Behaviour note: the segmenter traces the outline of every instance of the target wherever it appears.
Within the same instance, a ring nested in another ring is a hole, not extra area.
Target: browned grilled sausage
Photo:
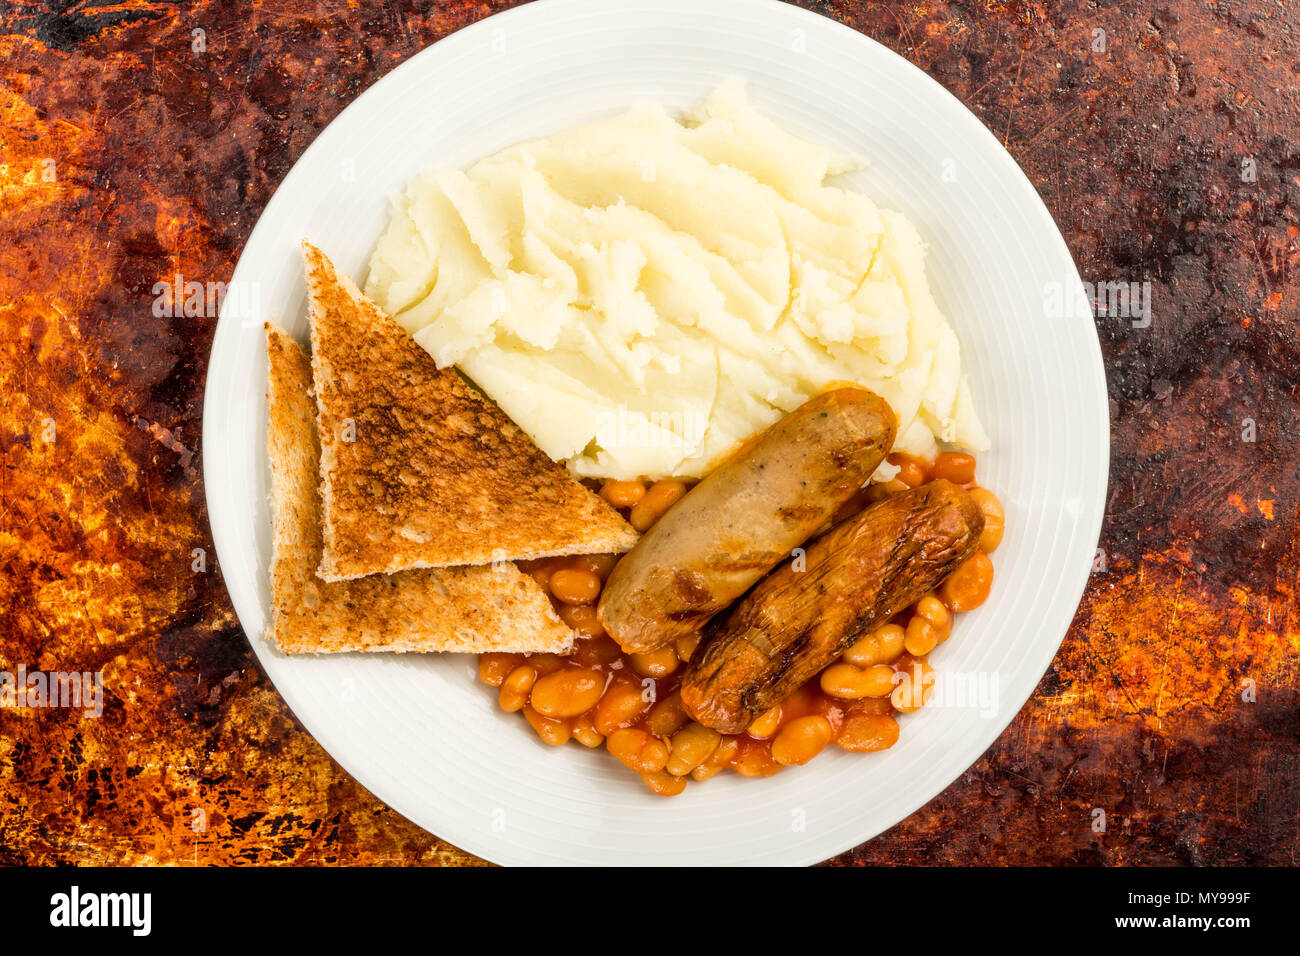
[[[833,528],[808,546],[804,571],[791,561],[771,573],[726,615],[707,628],[704,645],[693,660],[680,686],[685,710],[700,723],[727,734],[743,731],[755,718],[804,684],[858,639],[878,627],[933,588],[975,551],[985,522],[977,503],[959,485],[941,479],[887,498]]]
[[[867,389],[846,386],[818,395],[784,417],[756,439],[752,446],[715,469],[664,515],[616,565],[602,593],[597,612],[604,627],[626,652],[651,651],[694,631],[727,606],[830,519],[833,512],[867,481],[892,446],[898,422],[885,400]]]

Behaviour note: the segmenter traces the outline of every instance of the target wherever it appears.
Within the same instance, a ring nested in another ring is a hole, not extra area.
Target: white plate
[[[321,134],[287,176],[257,224],[235,271],[216,332],[205,397],[203,454],[210,519],[222,572],[239,618],[263,666],[299,719],[337,761],[393,809],[454,844],[493,861],[520,864],[808,864],[851,848],[906,817],[950,784],[986,750],[1034,690],[1070,624],[1093,560],[1107,483],[1109,415],[1098,341],[1085,307],[1064,316],[1049,300],[1063,289],[1074,303],[1083,292],[1067,247],[1031,184],[980,121],[923,72],[869,39],[818,15],[767,0],[544,0],[494,16],[425,49],[365,92]],[[866,154],[873,164],[846,182],[910,216],[932,247],[928,265],[934,290],[960,337],[976,400],[995,444],[980,460],[981,480],[1001,496],[1008,514],[992,597],[984,607],[961,617],[953,636],[932,658],[940,673],[997,677],[997,712],[934,705],[903,719],[900,744],[881,754],[851,755],[832,748],[807,765],[764,780],[724,774],[673,799],[658,798],[604,752],[543,746],[518,716],[502,714],[465,656],[285,658],[265,642],[270,552],[262,319],[275,317],[306,341],[305,297],[298,243],[307,236],[357,279],[385,221],[388,199],[411,174],[431,164],[462,165],[511,143],[621,110],[640,95],[685,107],[729,76],[746,77],[754,104],[794,133]]]

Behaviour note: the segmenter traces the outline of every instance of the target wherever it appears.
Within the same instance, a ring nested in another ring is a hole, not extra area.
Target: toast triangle
[[[416,568],[470,565],[572,554],[625,552],[636,542],[638,535],[615,510],[543,453],[505,413],[451,368],[438,369],[432,357],[310,243],[303,244],[310,303],[313,371],[320,433],[324,539],[320,576],[329,581]]]

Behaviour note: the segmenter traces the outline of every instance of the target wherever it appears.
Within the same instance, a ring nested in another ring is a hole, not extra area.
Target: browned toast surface
[[[324,523],[323,577],[334,580],[382,572],[571,554],[626,551],[636,542],[636,532],[598,496],[575,480],[561,464],[552,461],[494,404],[452,369],[438,369],[431,356],[310,244],[303,244],[311,306],[313,366],[321,443]]]
[[[545,651],[563,653],[571,647],[573,633],[559,619],[541,587],[507,561],[494,566],[419,570],[328,583],[316,575],[322,548],[319,491],[319,458],[309,358],[288,334],[268,324],[268,449],[271,462],[274,551],[271,569],[272,622],[267,635],[287,653],[366,651]]]

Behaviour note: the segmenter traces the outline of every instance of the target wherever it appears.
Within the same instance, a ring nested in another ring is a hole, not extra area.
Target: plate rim
[[[1056,593],[1070,597],[1070,615],[1055,640],[1036,643],[1033,668],[1038,676],[1027,697],[1003,717],[987,721],[987,730],[977,738],[978,754],[937,788],[919,788],[919,796],[904,803],[906,810],[894,821],[824,856],[821,851],[801,852],[802,844],[782,850],[780,865],[811,865],[856,848],[895,827],[946,790],[983,757],[1032,698],[1072,626],[1091,575],[1092,556],[1103,525],[1110,478],[1110,426],[1107,383],[1099,337],[1094,324],[1085,355],[1077,356],[1080,372],[1101,405],[1091,449],[1104,463],[1092,521],[1078,530],[1079,552],[1069,560],[1078,567],[1061,573]],[[243,633],[269,682],[291,710],[295,719],[334,761],[375,798],[425,832],[490,862],[527,865],[536,861],[502,852],[501,842],[482,839],[473,831],[454,825],[434,831],[420,823],[405,794],[392,794],[384,781],[376,781],[367,769],[359,772],[347,752],[326,729],[303,717],[306,705],[300,688],[275,682],[268,662],[271,650],[247,631],[238,600],[223,577],[222,581]],[[733,6],[778,9],[782,14],[870,45],[904,65],[913,82],[927,84],[941,91],[973,134],[995,148],[986,157],[1033,195],[1032,214],[1070,268],[1064,279],[1084,288],[1072,252],[1036,187],[1003,144],[956,95],[914,63],[867,34],[831,18],[779,0],[729,0]],[[236,287],[247,251],[273,214],[294,171],[319,149],[329,130],[350,114],[361,110],[379,87],[438,48],[466,44],[512,20],[542,16],[557,6],[590,9],[582,0],[534,0],[485,17],[427,45],[372,82],[319,131],[276,186],[243,244],[228,285]],[[228,363],[228,354],[238,356],[239,315],[228,315],[225,304],[220,310],[205,371],[200,449],[203,456],[204,498],[218,569],[223,565],[223,555],[236,556],[229,532],[212,519],[227,510],[214,497],[215,464],[207,452],[204,437],[216,431],[217,405],[209,400],[214,388],[210,370]],[[674,6],[673,0],[606,0],[601,5],[601,16],[615,15],[619,7],[650,9]],[[1091,543],[1087,555],[1082,544]]]

